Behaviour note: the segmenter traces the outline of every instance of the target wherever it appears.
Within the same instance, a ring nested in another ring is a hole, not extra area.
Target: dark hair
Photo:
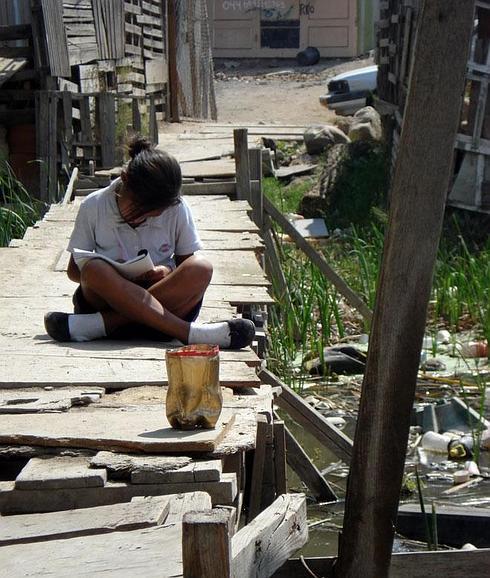
[[[124,183],[131,193],[134,204],[134,213],[130,217],[135,218],[156,209],[165,209],[180,202],[180,192],[182,184],[182,172],[179,164],[173,156],[157,148],[148,140],[143,137],[136,135],[128,141],[128,152],[131,159],[125,170],[126,177]]]

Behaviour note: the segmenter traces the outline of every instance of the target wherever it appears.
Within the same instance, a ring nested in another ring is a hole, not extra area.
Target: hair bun
[[[153,147],[153,145],[147,138],[137,135],[133,137],[128,141],[128,152],[131,159],[134,159],[137,155],[143,151],[147,150],[151,150]]]

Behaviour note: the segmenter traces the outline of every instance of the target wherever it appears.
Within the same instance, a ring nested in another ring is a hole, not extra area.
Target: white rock
[[[319,154],[328,148],[336,144],[349,143],[350,141],[349,137],[338,128],[331,125],[316,125],[308,128],[304,134],[304,139],[307,152],[311,155]]]
[[[372,107],[368,106],[361,109],[355,113],[348,135],[351,141],[380,141],[382,138],[382,131],[381,118],[378,112]]]

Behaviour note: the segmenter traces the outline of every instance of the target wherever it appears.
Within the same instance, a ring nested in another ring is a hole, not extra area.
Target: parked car
[[[328,84],[328,93],[320,97],[320,103],[327,108],[332,110],[341,115],[348,115],[353,114],[358,110],[369,104],[368,99],[376,90],[378,65],[373,65],[337,75],[330,80]]]

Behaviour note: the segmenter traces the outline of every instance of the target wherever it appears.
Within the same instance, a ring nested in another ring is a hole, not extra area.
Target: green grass
[[[22,238],[27,228],[35,223],[39,218],[44,204],[32,198],[22,184],[15,176],[10,166],[7,161],[0,159],[0,246],[7,246],[13,238]]]
[[[283,295],[278,298],[278,305],[272,308],[269,324],[270,338],[270,362],[273,370],[285,380],[300,390],[305,382],[304,361],[311,356],[322,357],[324,347],[333,344],[346,335],[346,307],[336,290],[323,275],[293,244],[282,241],[280,253],[282,265],[293,305],[292,311]],[[443,240],[439,251],[434,277],[428,322],[428,332],[447,327],[452,333],[469,328],[479,337],[490,339],[490,240],[485,246],[478,248],[469,247],[461,234],[456,241]],[[378,219],[366,226],[358,228],[351,227],[350,232],[338,238],[329,240],[321,249],[334,268],[370,307],[374,306],[378,274],[382,256],[384,237],[384,224]],[[296,212],[302,194],[300,190],[285,196],[283,187],[273,179],[268,179],[266,194],[284,212]],[[349,330],[353,333],[366,331],[361,318],[349,315]]]
[[[263,180],[263,187],[264,193],[267,197],[270,200],[285,213],[297,213],[301,201],[304,195],[311,187],[311,182],[306,181],[295,184],[293,183],[286,188],[279,180],[273,177],[268,177]]]

